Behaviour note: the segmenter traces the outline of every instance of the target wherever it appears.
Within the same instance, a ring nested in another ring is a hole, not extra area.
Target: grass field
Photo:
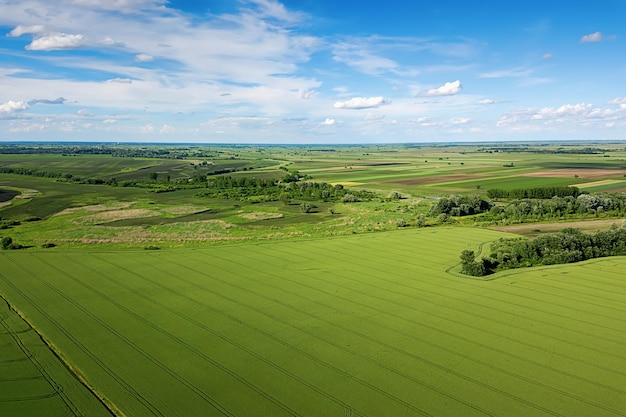
[[[209,249],[129,252],[3,252],[0,256],[0,290],[86,378],[92,386],[128,416],[493,416],[623,416],[626,409],[626,286],[622,279],[626,258],[613,258],[580,264],[509,272],[491,281],[472,280],[456,274],[453,268],[462,249],[478,250],[481,243],[506,235],[482,229],[427,228],[423,229],[332,238],[213,247]]]

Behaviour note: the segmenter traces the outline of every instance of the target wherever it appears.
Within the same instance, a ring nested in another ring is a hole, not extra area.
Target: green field
[[[0,415],[9,417],[30,415],[34,416],[61,417],[70,415],[111,416],[109,411],[64,365],[53,353],[31,326],[13,310],[9,306],[4,299],[0,299],[0,388]]]
[[[506,235],[482,229],[430,228],[345,237],[226,246],[204,249],[157,252],[110,251],[106,252],[3,252],[0,256],[0,290],[85,377],[90,385],[128,416],[261,416],[623,416],[626,409],[626,327],[626,286],[621,279],[626,259],[614,258],[581,264],[510,272],[486,281],[468,279],[453,272],[461,249],[477,250],[481,243]]]

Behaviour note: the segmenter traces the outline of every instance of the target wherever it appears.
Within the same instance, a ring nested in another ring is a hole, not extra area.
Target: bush
[[[359,198],[352,194],[347,194],[343,196],[342,201],[343,203],[347,203],[358,202],[361,200]]]
[[[58,246],[54,243],[52,243],[48,242],[50,243],[45,243],[40,246],[43,248],[52,248]]]

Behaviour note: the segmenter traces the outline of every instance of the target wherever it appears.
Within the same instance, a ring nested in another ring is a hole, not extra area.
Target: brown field
[[[626,170],[617,170],[595,169],[581,168],[577,169],[560,169],[541,171],[522,174],[519,175],[530,177],[559,178],[572,178],[578,175],[578,178],[586,178],[590,179],[601,178],[611,175],[622,175],[626,173]]]
[[[453,175],[447,175],[435,177],[420,177],[412,179],[404,179],[400,180],[388,181],[387,183],[393,184],[406,185],[419,185],[446,182],[465,180],[476,179],[485,177],[485,175],[477,174],[457,174]]]
[[[576,228],[586,232],[594,232],[606,230],[609,230],[612,225],[615,224],[620,228],[626,220],[622,219],[607,219],[605,220],[579,221],[575,222],[567,222],[523,224],[515,225],[490,227],[490,229],[518,234],[525,236],[535,236],[544,233],[554,233],[566,228]]]

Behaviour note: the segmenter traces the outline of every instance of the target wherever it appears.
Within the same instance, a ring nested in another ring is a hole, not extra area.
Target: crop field
[[[71,415],[112,416],[106,407],[69,372],[28,323],[15,313],[4,300],[0,299],[0,414],[4,416],[34,416],[61,417]]]
[[[626,258],[613,258],[573,265],[519,270],[496,275],[489,281],[470,279],[455,273],[461,249],[479,250],[482,243],[510,235],[483,229],[438,227],[320,239],[293,240],[165,251],[13,251],[0,253],[0,291],[84,377],[89,385],[126,416],[567,416],[624,416],[626,408],[626,285],[622,280]],[[0,415],[7,409],[0,392]],[[4,377],[7,364],[3,361],[0,375]]]

